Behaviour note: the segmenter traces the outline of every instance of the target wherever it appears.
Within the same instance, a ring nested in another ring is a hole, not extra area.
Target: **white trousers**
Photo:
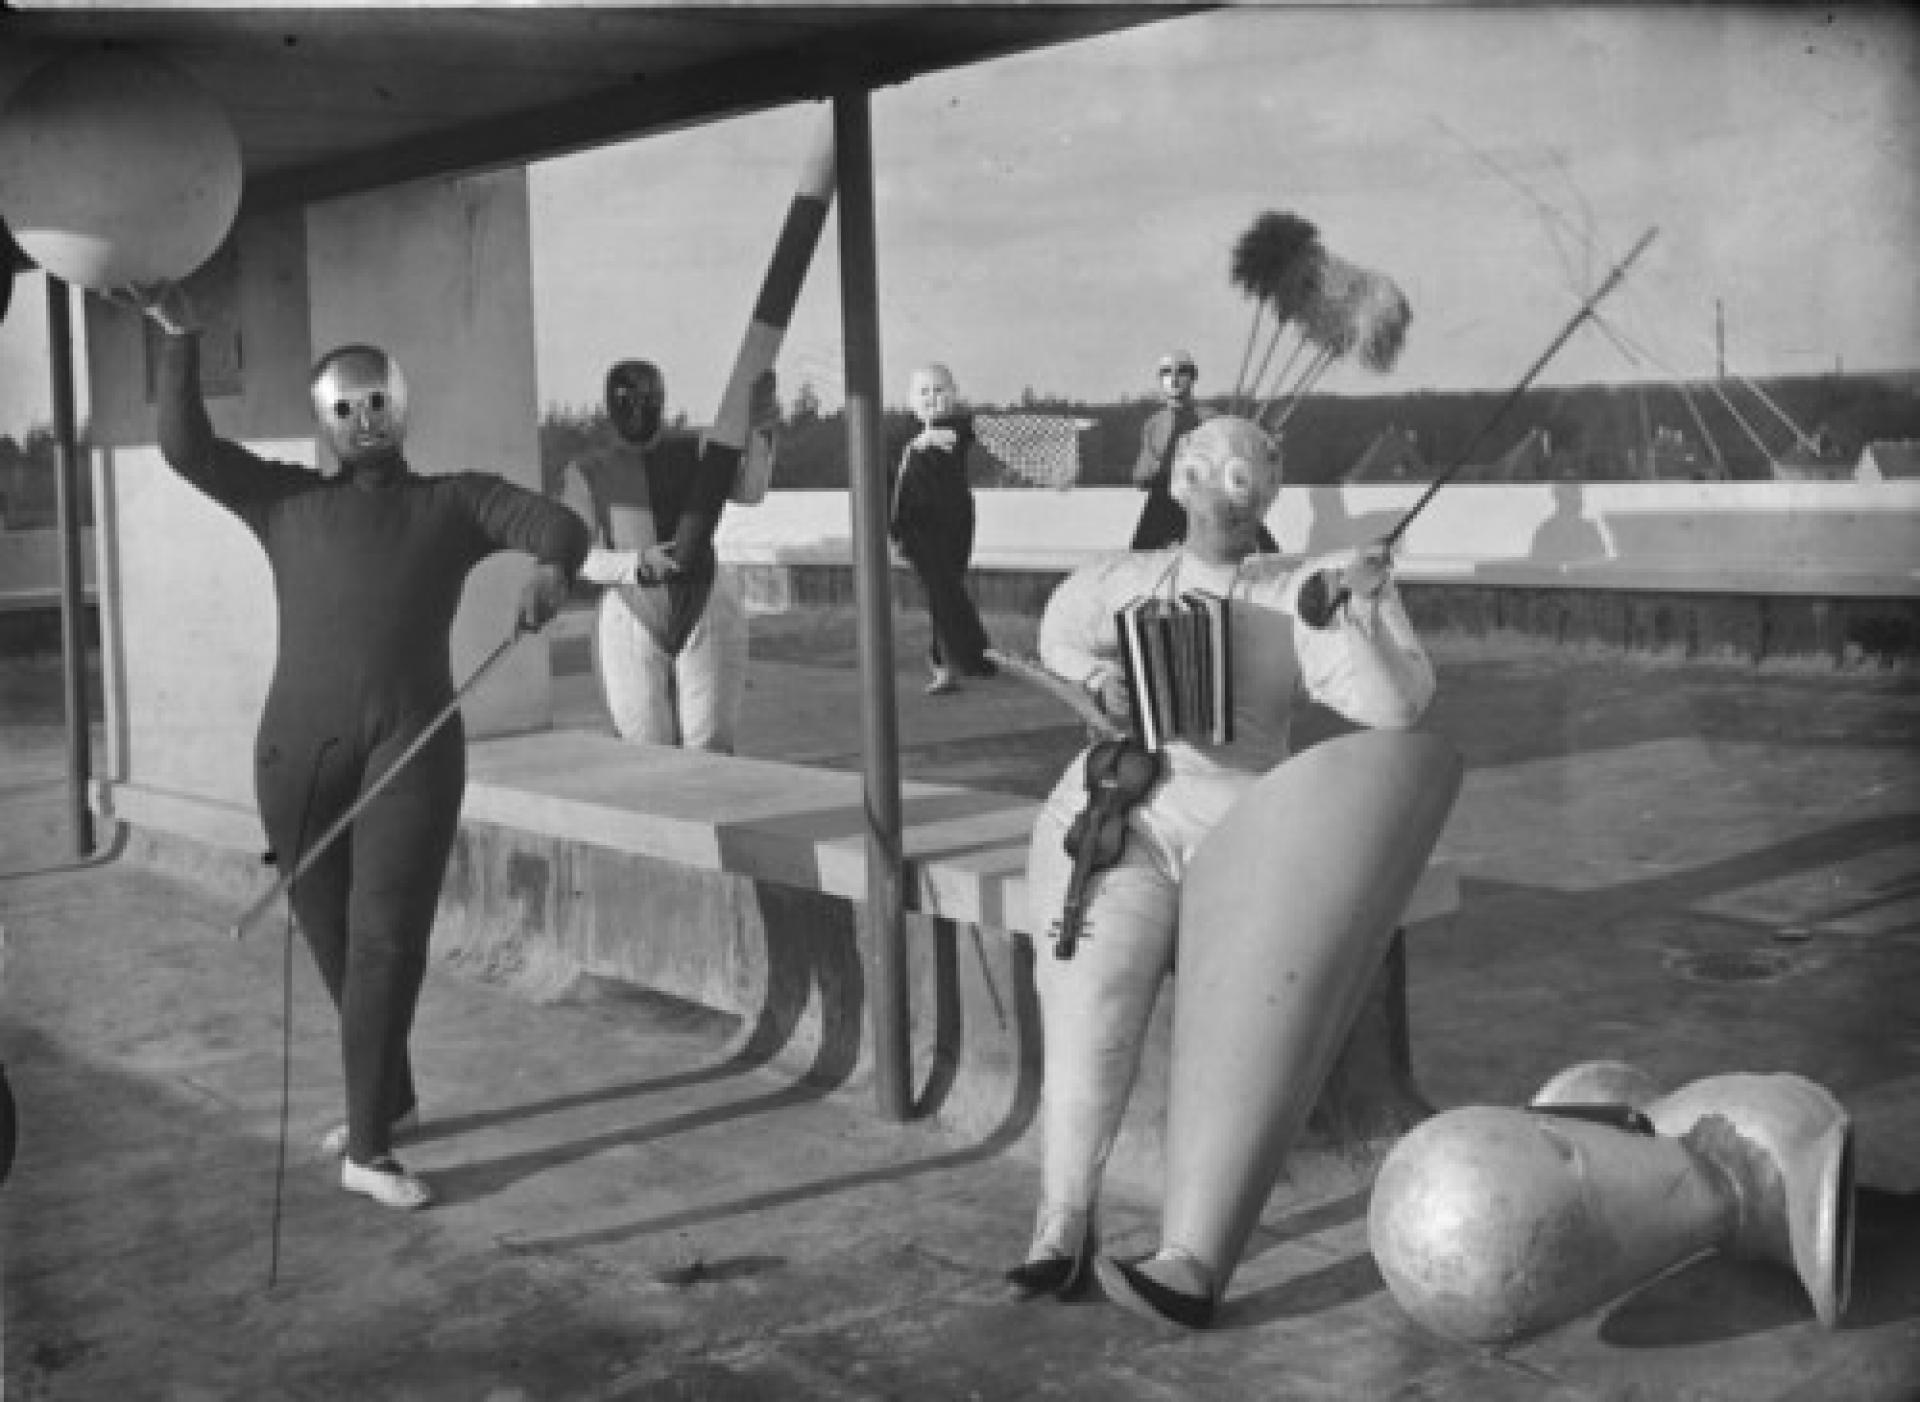
[[[1042,1016],[1044,1059],[1042,1098],[1043,1150],[1041,1216],[1094,1208],[1105,1166],[1124,1117],[1157,997],[1174,961],[1177,939],[1204,937],[1204,932],[1178,932],[1180,882],[1194,850],[1253,780],[1252,775],[1217,770],[1167,778],[1132,815],[1124,851],[1117,864],[1091,877],[1083,936],[1070,960],[1056,957],[1052,940],[1036,936],[1035,976]],[[1071,765],[1043,807],[1032,836],[1027,868],[1031,918],[1044,932],[1059,915],[1074,862],[1064,837],[1085,799],[1084,754]]]
[[[738,582],[724,565],[718,569],[706,608],[677,659],[660,644],[667,622],[667,591],[663,588],[625,587],[603,591],[593,638],[593,663],[613,724],[623,740],[728,753],[734,749],[748,666],[748,633]]]

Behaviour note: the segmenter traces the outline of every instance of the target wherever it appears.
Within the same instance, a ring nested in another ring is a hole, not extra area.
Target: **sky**
[[[1099,402],[1152,393],[1157,357],[1178,346],[1199,360],[1202,394],[1230,391],[1240,376],[1254,308],[1227,277],[1232,245],[1261,212],[1286,211],[1314,223],[1329,251],[1394,279],[1413,310],[1403,354],[1387,375],[1337,363],[1320,384],[1335,393],[1510,387],[1529,369],[1619,258],[1650,228],[1658,233],[1619,288],[1541,373],[1540,384],[1707,378],[1717,365],[1716,315],[1723,317],[1727,371],[1744,376],[1920,368],[1920,23],[1900,7],[1650,6],[1571,8],[1244,7],[1177,19],[882,89],[872,97],[884,399],[901,405],[911,369],[932,359],[950,365],[966,400],[1005,405],[1027,392]],[[530,172],[539,393],[543,406],[590,407],[611,360],[643,356],[665,367],[671,405],[701,423],[716,405],[808,150],[831,113],[813,103],[541,163]],[[836,219],[828,219],[778,365],[783,399],[808,383],[829,409],[841,399]],[[45,420],[45,316],[38,276],[26,277],[0,333],[0,433]]]

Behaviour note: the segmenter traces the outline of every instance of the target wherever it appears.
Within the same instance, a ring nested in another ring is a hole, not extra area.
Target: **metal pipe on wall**
[[[69,817],[76,858],[85,858],[93,852],[94,838],[88,791],[90,776],[90,719],[86,679],[87,633],[82,554],[70,299],[67,283],[50,275],[47,279],[50,372],[57,457],[56,483],[60,565],[63,673],[68,742]]]
[[[901,801],[891,619],[891,568],[887,542],[888,496],[883,438],[870,97],[862,91],[834,97],[834,131],[839,197],[839,235],[848,462],[852,521],[867,846],[867,989],[876,1090],[880,1111],[894,1120],[906,1120],[910,1109],[911,1077],[905,946]]]

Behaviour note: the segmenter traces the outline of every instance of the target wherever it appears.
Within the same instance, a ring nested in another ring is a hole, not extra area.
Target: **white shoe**
[[[420,1210],[433,1202],[433,1193],[424,1181],[408,1173],[396,1159],[386,1156],[364,1166],[347,1157],[341,1160],[341,1186],[344,1190],[368,1196],[383,1206],[405,1210]]]
[[[345,1154],[349,1138],[349,1127],[343,1122],[330,1129],[320,1141],[320,1151],[323,1156],[341,1157]],[[417,1105],[392,1123],[390,1130],[390,1141],[395,1144],[418,1129],[420,1122]]]

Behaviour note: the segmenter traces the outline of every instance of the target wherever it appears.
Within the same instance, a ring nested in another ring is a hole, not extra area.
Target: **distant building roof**
[[[1855,480],[1856,468],[1850,464],[1818,461],[1794,461],[1776,460],[1771,463],[1772,476],[1775,480],[1788,481],[1842,481]]]
[[[1377,435],[1344,476],[1344,481],[1351,482],[1420,480],[1430,475],[1428,467],[1410,432],[1390,426]]]
[[[1863,450],[1855,474],[1860,481],[1910,480],[1920,478],[1920,440],[1880,440],[1868,444]]]
[[[1857,464],[1840,459],[1828,436],[1823,432],[1813,441],[1804,440],[1772,460],[1770,466],[1773,479],[1793,481],[1835,481],[1854,480]]]
[[[1544,481],[1554,475],[1549,469],[1554,457],[1550,434],[1543,428],[1535,427],[1495,462],[1487,475],[1490,480],[1515,481]]]

